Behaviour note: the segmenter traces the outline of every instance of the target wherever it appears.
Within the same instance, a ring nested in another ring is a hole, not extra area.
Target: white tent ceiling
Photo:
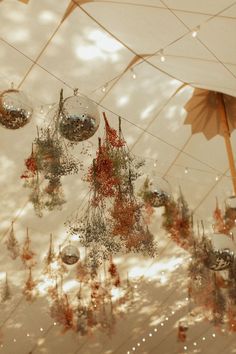
[[[43,353],[71,354],[76,353],[91,354],[127,353],[135,347],[138,353],[230,353],[234,352],[234,335],[218,332],[209,322],[195,321],[188,334],[187,349],[176,340],[176,327],[180,318],[187,314],[186,260],[188,255],[176,247],[160,229],[160,217],[156,214],[152,229],[159,243],[159,257],[153,260],[129,256],[117,260],[122,274],[129,272],[131,276],[142,276],[142,281],[137,281],[137,302],[126,316],[118,320],[115,333],[110,339],[98,331],[91,337],[81,338],[71,332],[62,336],[48,314],[47,301],[43,298],[30,305],[22,299],[21,288],[26,274],[18,261],[12,262],[6,252],[4,242],[11,220],[17,217],[16,230],[19,239],[23,239],[26,225],[30,230],[34,247],[43,257],[48,245],[48,235],[52,231],[58,245],[65,237],[64,221],[81,202],[86,194],[86,184],[78,177],[66,177],[63,182],[68,202],[63,210],[47,213],[40,219],[35,215],[19,176],[24,168],[24,159],[29,155],[31,143],[35,136],[35,127],[42,122],[49,105],[58,101],[59,91],[63,87],[65,96],[72,95],[75,88],[98,103],[101,111],[105,111],[112,125],[117,125],[117,116],[121,116],[124,135],[134,154],[147,158],[150,170],[157,160],[157,175],[167,178],[175,195],[180,185],[197,219],[202,219],[210,226],[216,195],[223,204],[226,197],[232,194],[232,190],[223,138],[218,136],[207,142],[202,134],[191,136],[191,127],[183,125],[185,116],[184,105],[191,96],[193,87],[207,88],[236,96],[236,1],[224,0],[159,0],[78,1],[60,0],[1,0],[0,5],[0,64],[1,90],[7,89],[13,81],[14,86],[23,90],[32,100],[35,112],[33,121],[24,128],[17,131],[0,130],[1,233],[0,272],[8,274],[14,295],[8,305],[1,305],[0,325],[4,336],[0,352],[12,354]],[[100,132],[90,140],[91,153],[95,153],[98,136],[104,131],[101,123]],[[232,143],[235,151],[236,145],[236,133],[232,133]],[[198,31],[196,38],[191,35],[194,30]]]

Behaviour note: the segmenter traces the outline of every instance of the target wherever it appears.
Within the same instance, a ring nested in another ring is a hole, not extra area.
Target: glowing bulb
[[[155,167],[157,167],[157,163],[155,161],[153,165]]]
[[[40,113],[43,114],[44,113],[43,106],[41,106]]]
[[[192,344],[195,346],[197,346],[197,343],[195,342]]]
[[[127,354],[130,354],[130,351],[127,351]]]
[[[215,178],[216,182],[217,180],[218,182],[219,178],[218,174]]]
[[[189,171],[187,167],[186,167],[184,171],[185,174],[188,174]]]
[[[149,333],[149,336],[152,337],[152,333]]]
[[[141,340],[144,342],[147,340],[144,338]]]
[[[132,77],[135,81],[136,77],[136,74],[132,69]]]
[[[43,330],[43,328],[40,328],[41,333]]]
[[[202,337],[202,340],[205,341],[207,339],[204,337]]]
[[[213,332],[212,337],[215,338],[216,336],[215,332],[214,334]]]
[[[27,333],[27,337],[31,336],[29,335],[31,334]]]
[[[16,342],[16,339],[14,337],[13,341]]]
[[[157,332],[157,328],[154,328],[154,332]]]
[[[197,26],[192,32],[191,34],[193,38],[196,38],[200,29],[200,26]]]
[[[137,346],[140,346],[140,343],[137,343]]]
[[[134,347],[131,349],[134,351],[137,349]]]
[[[188,299],[190,298],[186,297],[186,301],[190,300]]]
[[[160,62],[165,62],[166,59],[164,55],[162,55],[160,59],[162,61]]]
[[[163,48],[161,51],[160,49],[159,55],[160,53],[160,58],[161,62],[165,62],[166,59],[164,55]]]
[[[164,319],[167,321],[170,319],[167,317]]]
[[[187,346],[184,346],[184,350],[187,350]]]
[[[56,324],[58,323],[54,322],[54,326],[58,325]]]
[[[49,109],[53,108],[52,107],[51,103],[49,106]]]
[[[159,325],[164,326],[164,323],[163,322]]]
[[[102,92],[105,93],[106,91],[106,86],[103,86],[102,88]]]

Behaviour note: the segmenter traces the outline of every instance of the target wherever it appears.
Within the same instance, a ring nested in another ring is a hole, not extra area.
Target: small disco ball
[[[75,95],[67,98],[64,100],[59,127],[60,134],[65,138],[73,142],[80,142],[88,139],[94,135],[99,127],[100,119],[98,110],[97,105],[93,103],[90,99],[79,95]]]
[[[233,255],[229,250],[225,249],[226,250],[223,250],[211,252],[208,255],[208,257],[205,262],[206,266],[210,269],[216,271],[221,271],[229,268],[233,261]]]
[[[0,95],[0,124],[6,128],[14,130],[18,129],[26,125],[30,120],[32,116],[33,110],[31,106],[29,101],[23,92],[15,89],[12,89],[3,91]]]
[[[72,265],[78,262],[79,258],[80,258],[80,254],[78,248],[73,245],[68,245],[64,247],[61,252],[61,258],[63,262],[64,263],[68,265]]]
[[[208,236],[209,239],[211,243],[212,249],[208,252],[207,257],[205,261],[205,265],[210,269],[217,271],[220,271],[229,268],[232,263],[234,259],[234,255],[236,252],[236,250],[234,242],[231,237],[225,234],[217,233],[213,233],[213,234]]]
[[[150,193],[150,202],[151,206],[158,208],[159,207],[165,206],[168,202],[170,198],[170,195],[166,192],[160,189],[156,189],[151,192]]]

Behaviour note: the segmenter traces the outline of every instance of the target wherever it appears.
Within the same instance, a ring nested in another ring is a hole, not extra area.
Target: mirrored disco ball
[[[208,237],[211,241],[212,247],[212,251],[209,252],[205,261],[206,266],[210,269],[217,271],[220,271],[229,268],[232,263],[234,259],[235,250],[235,245],[233,240],[229,236],[225,234],[224,234],[217,233],[213,234]]]
[[[63,110],[61,114],[61,118],[59,127],[60,133],[63,137],[73,142],[78,142],[86,140],[93,136],[96,132],[99,126],[100,121],[99,112],[96,104],[95,104],[89,99],[85,97],[79,95],[75,95],[65,99],[63,105]]]
[[[68,265],[72,265],[78,262],[78,261],[80,257],[80,253],[77,247],[73,245],[68,245],[64,247],[61,252],[61,258],[63,262],[64,263]]]
[[[32,106],[31,106],[30,102],[23,92],[15,89],[11,89],[2,92],[0,96],[0,124],[6,128],[14,130],[18,129],[26,125],[30,120],[32,116],[33,110]]]

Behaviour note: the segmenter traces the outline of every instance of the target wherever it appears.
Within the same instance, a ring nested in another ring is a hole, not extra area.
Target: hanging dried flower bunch
[[[19,256],[20,252],[19,244],[15,236],[14,227],[14,223],[12,222],[10,231],[7,238],[6,243],[5,241],[8,250],[9,252],[10,257],[14,260]]]
[[[119,252],[137,252],[154,257],[156,254],[156,245],[150,232],[147,227],[143,213],[143,205],[135,198],[133,183],[140,174],[139,170],[143,163],[135,159],[131,154],[123,137],[121,129],[121,121],[119,118],[119,132],[111,128],[104,113],[105,129],[105,136],[103,140],[99,139],[99,143],[97,155],[92,164],[85,179],[89,182],[90,190],[90,197],[87,208],[84,213],[69,221],[69,232],[74,235],[78,234],[82,245],[88,248],[88,261],[93,269],[96,270],[103,260],[109,258],[110,254],[114,255]]]
[[[164,219],[162,225],[167,232],[170,236],[172,240],[178,244],[182,248],[186,249],[190,248],[193,244],[192,216],[189,210],[188,205],[183,196],[182,192],[180,190],[180,194],[176,203],[173,199],[169,200],[166,205],[165,210],[163,216]]]
[[[24,296],[25,294],[26,301],[31,302],[33,302],[36,298],[37,294],[37,290],[36,288],[37,282],[33,280],[31,268],[30,267],[29,272],[28,279],[27,279],[24,287],[22,292],[23,292]]]
[[[3,287],[1,291],[1,303],[3,303],[9,300],[10,298],[11,300],[11,294],[9,285],[7,275],[6,273],[5,281]]]
[[[82,163],[77,159],[69,154],[68,148],[71,143],[69,143],[60,135],[58,126],[63,108],[63,94],[61,90],[59,107],[52,119],[52,122],[45,128],[38,130],[38,135],[33,144],[30,157],[25,160],[26,171],[22,174],[21,178],[25,180],[25,186],[31,188],[30,200],[33,204],[37,215],[41,216],[44,209],[49,210],[60,209],[65,202],[64,194],[62,188],[61,177],[71,174],[77,174],[82,167]]]
[[[31,240],[30,240],[28,228],[27,227],[26,234],[26,238],[23,245],[21,254],[20,255],[21,259],[23,263],[26,268],[31,268],[35,266],[36,265],[35,254],[31,249]]]

